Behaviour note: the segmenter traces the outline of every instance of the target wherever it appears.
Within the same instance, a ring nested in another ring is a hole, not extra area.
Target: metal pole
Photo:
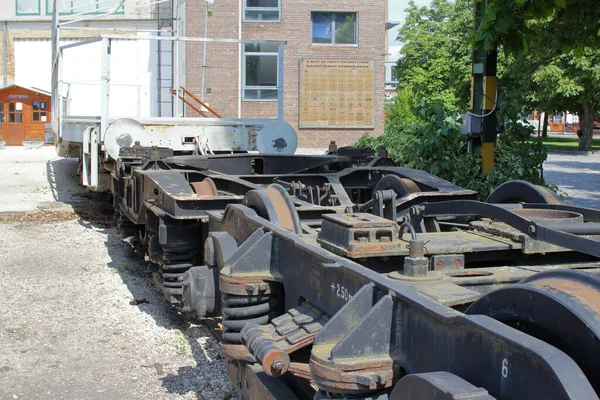
[[[205,74],[206,60],[207,42],[204,42],[203,47],[202,69],[201,82],[201,100],[204,101],[205,83]],[[204,22],[204,39],[208,38],[207,37],[208,19],[208,14],[209,0],[205,1],[206,6]]]
[[[173,53],[174,63],[173,72],[174,84],[177,98],[174,101],[174,117],[179,117],[180,102],[178,98],[179,94],[179,72],[180,67],[179,62],[179,48],[180,42],[176,40],[173,43],[174,48],[173,49]],[[176,27],[177,25],[176,32],[176,37],[179,38],[179,26],[180,22],[177,18]]]
[[[8,86],[7,71],[7,42],[8,44],[7,35],[7,30],[8,32],[7,26],[8,22],[4,20],[3,33],[3,85],[4,87]]]
[[[102,143],[104,139],[104,135],[108,125],[108,118],[110,110],[110,67],[111,45],[111,39],[103,38],[102,64],[101,81],[101,119],[100,140]]]
[[[472,56],[471,115],[481,119],[481,130],[477,141],[469,146],[472,148],[474,144],[481,144],[481,163],[482,173],[486,175],[493,171],[496,140],[497,138],[496,119],[497,86],[496,81],[497,59],[497,53],[496,49],[487,51],[482,47],[473,49]],[[479,28],[485,12],[486,4],[485,0],[480,2],[475,2],[474,13],[475,29]]]
[[[161,55],[162,49],[162,41],[159,40],[157,44],[157,78],[156,82],[157,88],[157,116],[160,117],[162,116],[162,53]],[[160,32],[156,35],[160,36]],[[160,21],[159,24],[160,26]]]
[[[281,42],[278,46],[278,120],[283,121],[284,117],[284,56],[284,46]]]
[[[242,58],[243,44],[240,42],[238,45],[238,110],[237,117],[240,118],[242,117],[242,101],[243,95]],[[242,1],[244,0],[238,0],[238,40],[242,40],[242,16],[243,10]]]

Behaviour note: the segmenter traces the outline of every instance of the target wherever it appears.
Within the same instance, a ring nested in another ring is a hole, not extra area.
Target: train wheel
[[[597,393],[600,393],[600,323],[600,278],[584,272],[572,270],[556,270],[543,272],[524,279],[518,284],[504,287],[485,295],[467,309],[466,314],[476,314],[487,315],[527,334],[553,345],[570,356],[580,367]]]
[[[273,223],[291,231],[298,233],[302,233],[302,231],[299,217],[292,200],[288,193],[281,185],[275,184],[270,184],[267,188],[260,190],[255,190],[249,191],[243,199],[242,204],[255,210],[259,216],[268,220]]]
[[[377,183],[375,187],[374,191],[393,189],[397,196],[401,197],[411,193],[417,192],[421,191],[417,184],[413,181],[409,179],[400,177],[396,175],[390,174],[385,176]]]
[[[195,193],[200,195],[213,196],[218,196],[218,192],[216,186],[214,182],[211,178],[208,177],[203,180],[199,182],[193,182],[190,184]]]
[[[475,386],[461,378],[448,372],[429,372],[431,373],[414,374],[408,375],[399,380],[389,396],[389,400],[456,400],[460,399],[479,400],[492,400],[495,398],[490,396],[486,390]]]
[[[413,193],[419,192],[421,191],[417,184],[411,180],[406,178],[402,178],[396,175],[390,174],[383,177],[376,185],[373,192],[373,196],[375,196],[375,192],[379,191],[392,189],[398,197],[402,197],[408,194]],[[379,209],[379,205],[376,201],[374,207],[373,205],[372,213],[376,215],[381,215],[381,211]]]
[[[527,203],[550,204],[561,204],[562,202],[561,198],[554,192],[542,186],[536,185],[526,181],[520,180],[515,180],[506,182],[495,188],[485,202],[490,203],[502,204],[511,203]]]

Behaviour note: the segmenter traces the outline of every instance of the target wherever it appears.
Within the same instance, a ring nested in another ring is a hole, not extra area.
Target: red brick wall
[[[242,22],[242,39],[287,40],[284,52],[284,119],[298,131],[300,147],[325,147],[334,139],[340,146],[352,144],[365,133],[377,135],[383,133],[384,121],[384,65],[386,49],[385,23],[387,15],[387,0],[332,0],[325,2],[313,0],[282,1],[281,23],[261,22]],[[355,59],[374,59],[375,63],[374,129],[353,130],[349,129],[298,129],[299,63],[301,58]],[[205,72],[205,87],[213,89],[211,94],[205,94],[206,101],[225,117],[238,117],[239,71],[238,44],[208,44],[207,49],[207,66]],[[316,46],[311,44],[311,11],[350,11],[358,13],[358,47]],[[208,37],[238,38],[239,0],[217,0],[211,8],[212,14],[208,21]],[[201,85],[202,43],[186,44],[186,86],[200,98]],[[203,37],[204,33],[205,0],[187,0],[186,17],[186,35]],[[259,118],[272,118],[277,116],[277,102],[242,101],[242,117]],[[188,108],[185,115],[191,116],[196,114]]]

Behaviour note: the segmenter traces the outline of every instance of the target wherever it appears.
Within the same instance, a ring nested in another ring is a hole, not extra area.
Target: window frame
[[[277,0],[278,6],[276,7],[248,7],[247,4],[248,0],[243,0],[243,12],[242,21],[252,23],[281,23],[281,16],[282,12],[281,7],[281,0]],[[278,11],[278,16],[277,20],[252,20],[246,18],[246,10],[255,11]]]
[[[243,57],[242,74],[243,78],[242,85],[242,100],[250,102],[278,102],[278,93],[277,94],[276,98],[272,99],[250,98],[246,98],[246,90],[275,90],[278,92],[279,88],[280,77],[279,72],[279,52],[247,52],[244,44],[243,49]],[[246,55],[257,56],[275,56],[276,58],[277,74],[275,87],[269,86],[246,86]]]
[[[46,123],[48,115],[47,110],[47,105],[45,101],[33,101],[32,104],[32,123]],[[42,120],[42,116],[46,118],[46,120]],[[36,107],[36,103],[38,103],[37,108]],[[36,120],[36,116],[37,114],[37,118]]]
[[[69,12],[59,12],[59,15],[70,15],[79,14],[81,11],[73,11],[74,4],[73,4],[75,0],[58,0],[58,2],[64,2],[62,3],[70,2],[71,4]],[[96,11],[92,11],[86,12],[86,15],[96,15],[104,13],[106,11],[100,11],[98,3],[102,2],[107,0],[95,0],[95,7]],[[51,4],[53,3],[53,0],[45,0],[46,4],[46,15],[52,15],[53,12],[51,8]],[[124,15],[124,6],[121,6],[119,11],[113,14],[118,15]]]
[[[359,13],[356,11],[344,11],[313,10],[311,13],[311,24],[310,28],[311,32],[311,45],[316,46],[325,46],[348,47],[359,47]],[[355,27],[354,31],[355,37],[355,43],[351,44],[341,44],[335,43],[335,18],[332,18],[332,43],[316,43],[312,40],[314,39],[313,32],[313,13],[329,14],[354,14],[355,18]]]
[[[18,6],[19,0],[15,0],[15,15],[18,16],[38,16],[42,15],[41,10],[41,0],[38,0],[37,3],[37,13],[21,13],[17,10],[19,10]]]
[[[7,122],[10,124],[22,124],[23,122],[23,117],[24,107],[23,102],[16,101],[12,101],[7,104],[9,104],[8,109],[8,117]],[[21,110],[17,110],[17,104],[21,103]],[[13,109],[12,111],[10,110],[11,106],[11,104]],[[11,121],[11,116],[14,120],[15,121]]]

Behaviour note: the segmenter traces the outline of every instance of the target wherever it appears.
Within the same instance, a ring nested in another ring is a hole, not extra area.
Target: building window
[[[278,96],[278,46],[275,44],[245,44],[244,53],[244,100],[277,100]]]
[[[64,15],[83,13],[92,14],[97,14],[111,11],[117,14],[124,14],[124,8],[121,4],[122,0],[57,0],[59,14]],[[46,0],[46,10],[47,14],[51,14],[53,11],[53,0]]]
[[[348,45],[355,45],[358,43],[357,38],[357,14],[344,12],[312,12],[312,44],[319,44]]]
[[[16,0],[16,15],[40,15],[40,0]]]
[[[244,21],[280,22],[280,0],[244,0]]]
[[[4,103],[1,103],[0,101],[0,123],[3,123],[5,121],[4,112]]]
[[[34,101],[33,104],[33,121],[36,122],[47,122],[46,102],[42,102]]]
[[[23,103],[19,102],[10,102],[9,105],[8,109],[9,113],[9,122],[12,123],[22,123],[23,119],[22,120]]]
[[[555,123],[562,123],[564,122],[563,118],[563,114],[555,114],[557,115],[553,115],[552,121]]]

